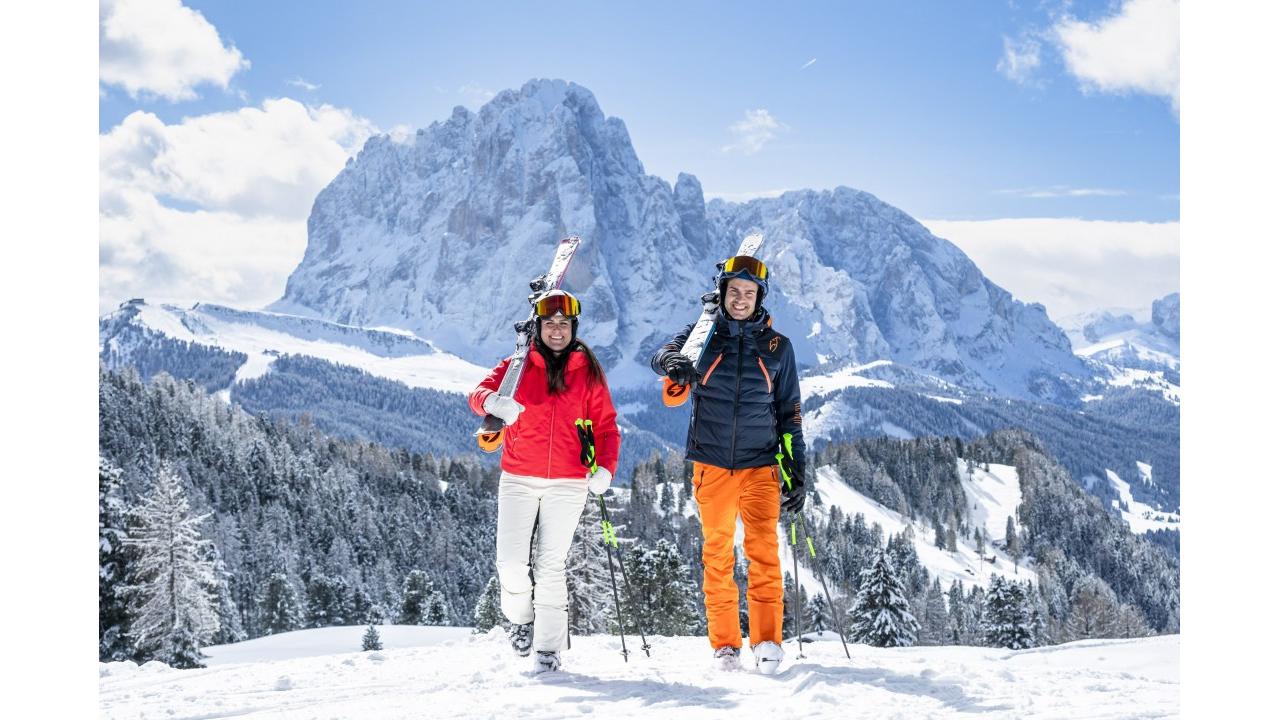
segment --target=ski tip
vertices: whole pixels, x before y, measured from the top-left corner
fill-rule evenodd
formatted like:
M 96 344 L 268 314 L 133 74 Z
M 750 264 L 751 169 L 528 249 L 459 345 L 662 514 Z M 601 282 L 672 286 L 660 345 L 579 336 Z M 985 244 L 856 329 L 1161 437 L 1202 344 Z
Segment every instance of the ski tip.
M 667 378 L 663 378 L 663 402 L 666 407 L 677 407 L 684 404 L 688 397 L 690 386 L 686 385 L 680 385 Z
M 504 429 L 493 432 L 484 432 L 480 433 L 476 436 L 478 445 L 481 450 L 487 453 L 491 453 L 497 451 L 501 445 Z

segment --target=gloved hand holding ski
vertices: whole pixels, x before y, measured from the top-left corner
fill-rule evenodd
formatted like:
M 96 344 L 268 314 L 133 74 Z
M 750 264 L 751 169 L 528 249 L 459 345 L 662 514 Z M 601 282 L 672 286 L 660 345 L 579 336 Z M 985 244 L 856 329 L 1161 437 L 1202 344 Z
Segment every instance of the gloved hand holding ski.
M 667 351 L 661 359 L 662 366 L 670 380 L 678 385 L 687 386 L 692 384 L 696 378 L 696 373 L 692 361 L 680 352 L 674 351 Z

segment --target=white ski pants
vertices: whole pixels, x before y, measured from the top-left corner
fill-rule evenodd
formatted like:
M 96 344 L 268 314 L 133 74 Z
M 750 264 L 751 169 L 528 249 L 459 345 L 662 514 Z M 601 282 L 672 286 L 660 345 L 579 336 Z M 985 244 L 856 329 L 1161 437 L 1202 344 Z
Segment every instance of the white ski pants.
M 534 622 L 533 650 L 558 651 L 567 645 L 567 609 L 566 560 L 576 526 L 584 509 L 587 492 L 586 482 L 581 478 L 549 479 L 514 475 L 503 471 L 499 479 L 496 564 L 501 587 L 501 608 L 509 622 L 519 624 Z M 533 560 L 533 583 L 530 578 L 530 548 L 536 518 L 537 524 L 537 553 Z

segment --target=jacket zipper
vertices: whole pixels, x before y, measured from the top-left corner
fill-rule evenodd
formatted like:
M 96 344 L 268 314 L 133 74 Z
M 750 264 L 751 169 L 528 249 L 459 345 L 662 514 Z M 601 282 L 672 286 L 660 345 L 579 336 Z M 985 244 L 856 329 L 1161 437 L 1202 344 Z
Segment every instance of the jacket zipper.
M 730 471 L 732 472 L 736 463 L 736 424 L 739 407 L 741 385 L 742 365 L 742 358 L 744 350 L 743 339 L 743 335 L 739 333 L 736 375 L 736 385 L 732 415 L 731 434 Z
M 548 448 L 548 456 L 546 478 L 552 478 L 551 472 L 553 452 L 554 442 L 553 444 L 555 423 L 555 399 L 551 397 L 551 414 L 549 423 Z

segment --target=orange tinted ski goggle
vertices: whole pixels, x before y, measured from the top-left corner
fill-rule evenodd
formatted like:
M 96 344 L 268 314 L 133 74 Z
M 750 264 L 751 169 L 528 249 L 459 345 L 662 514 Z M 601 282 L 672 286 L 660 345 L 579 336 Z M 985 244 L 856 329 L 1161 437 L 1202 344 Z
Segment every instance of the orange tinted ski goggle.
M 570 294 L 564 293 L 545 297 L 537 301 L 534 306 L 535 314 L 542 318 L 548 318 L 560 312 L 566 317 L 577 317 L 580 313 L 580 302 Z
M 762 280 L 767 279 L 768 271 L 766 266 L 763 261 L 751 256 L 742 255 L 730 258 L 724 262 L 723 270 L 726 274 L 738 272 L 745 272 L 753 276 Z

